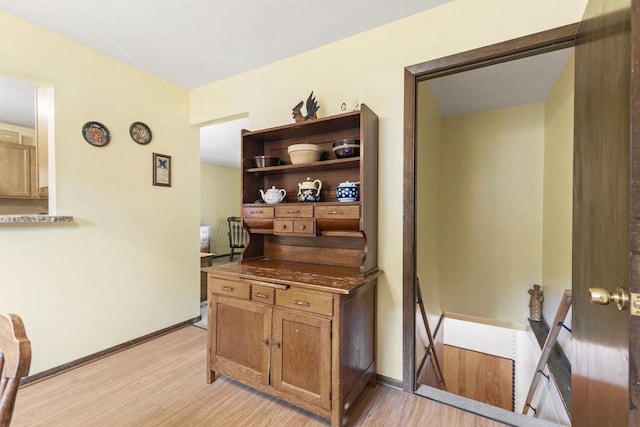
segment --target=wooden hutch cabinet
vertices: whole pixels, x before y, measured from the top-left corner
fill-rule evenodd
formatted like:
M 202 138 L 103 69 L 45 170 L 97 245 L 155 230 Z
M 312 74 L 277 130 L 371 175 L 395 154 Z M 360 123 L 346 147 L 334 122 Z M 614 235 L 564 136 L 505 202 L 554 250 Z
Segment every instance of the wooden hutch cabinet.
M 242 222 L 250 237 L 239 262 L 201 269 L 208 274 L 208 352 L 207 381 L 212 383 L 218 374 L 225 375 L 326 418 L 336 427 L 343 426 L 345 414 L 367 383 L 375 385 L 376 321 L 377 242 L 377 160 L 378 118 L 365 104 L 359 111 L 258 131 L 242 131 Z M 324 149 L 319 162 L 291 165 L 286 147 L 298 143 L 318 144 Z M 319 202 L 297 202 L 298 184 L 308 177 L 323 182 Z M 337 159 L 332 149 L 333 142 L 347 138 L 360 138 L 360 157 Z M 360 182 L 359 200 L 354 202 L 338 202 L 335 189 L 343 181 Z M 273 187 L 286 189 L 286 199 L 277 204 L 259 203 L 260 191 Z M 276 156 L 283 161 L 282 165 L 254 168 L 253 157 L 259 155 Z

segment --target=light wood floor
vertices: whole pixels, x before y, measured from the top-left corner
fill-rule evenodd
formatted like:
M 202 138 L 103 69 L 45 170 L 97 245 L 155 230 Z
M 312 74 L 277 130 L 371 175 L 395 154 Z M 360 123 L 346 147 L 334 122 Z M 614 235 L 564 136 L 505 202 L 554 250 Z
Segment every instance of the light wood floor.
M 329 426 L 328 421 L 222 377 L 213 384 L 206 384 L 206 331 L 190 326 L 51 378 L 25 386 L 19 390 L 12 427 L 56 426 L 233 426 Z M 349 425 L 360 426 L 497 427 L 501 424 L 407 393 L 385 386 L 379 385 L 375 387 L 367 387 L 349 413 Z

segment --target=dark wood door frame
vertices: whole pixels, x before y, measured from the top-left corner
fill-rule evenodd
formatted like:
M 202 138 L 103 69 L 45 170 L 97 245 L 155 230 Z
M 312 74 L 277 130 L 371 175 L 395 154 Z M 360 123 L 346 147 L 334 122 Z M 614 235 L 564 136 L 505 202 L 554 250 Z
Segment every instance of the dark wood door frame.
M 416 113 L 416 92 L 418 82 L 535 55 L 575 46 L 578 24 L 576 23 L 484 47 L 418 64 L 405 68 L 404 103 L 404 196 L 403 209 L 404 213 L 403 232 L 403 390 L 412 393 L 416 390 L 415 329 L 415 315 L 416 297 L 415 292 L 416 274 L 416 195 L 415 191 Z

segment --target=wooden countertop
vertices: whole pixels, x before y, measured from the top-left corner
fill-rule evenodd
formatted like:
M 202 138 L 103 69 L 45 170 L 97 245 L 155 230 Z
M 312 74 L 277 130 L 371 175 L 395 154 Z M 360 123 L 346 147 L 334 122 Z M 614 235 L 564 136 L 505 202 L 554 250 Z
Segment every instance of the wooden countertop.
M 365 274 L 360 273 L 358 269 L 352 268 L 338 267 L 263 259 L 241 261 L 213 267 L 203 267 L 201 271 L 232 279 L 249 280 L 286 285 L 290 284 L 304 288 L 320 290 L 343 294 L 349 294 L 359 287 L 378 277 L 382 272 L 378 270 Z

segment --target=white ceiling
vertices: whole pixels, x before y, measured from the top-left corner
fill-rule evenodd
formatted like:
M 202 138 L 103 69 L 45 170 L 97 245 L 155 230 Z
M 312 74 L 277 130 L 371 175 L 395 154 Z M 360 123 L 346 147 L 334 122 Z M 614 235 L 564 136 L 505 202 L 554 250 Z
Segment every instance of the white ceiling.
M 112 0 L 107 2 L 100 0 L 0 0 L 0 9 L 187 88 L 192 88 L 261 66 L 300 53 L 437 6 L 453 0 L 325 0 L 312 3 L 296 0 Z M 560 70 L 566 61 L 567 54 L 558 53 L 545 55 L 428 81 L 443 115 L 449 115 L 542 101 L 547 95 Z M 248 128 L 248 118 L 201 128 L 201 156 L 203 161 L 237 167 L 240 159 L 240 128 Z M 0 120 L 19 109 L 25 110 L 33 107 L 18 107 L 7 102 L 0 102 Z
M 200 130 L 200 150 L 201 162 L 234 167 L 239 167 L 241 155 L 241 129 L 249 129 L 249 119 L 246 117 L 201 127 Z
M 298 0 L 88 0 L 0 0 L 0 9 L 76 41 L 187 88 L 193 88 L 294 55 L 426 10 L 452 0 L 322 0 L 313 2 Z
M 519 105 L 542 102 L 546 99 L 573 49 L 570 48 L 476 69 L 427 81 L 442 115 L 446 117 Z
M 20 80 L 13 79 L 0 75 L 0 122 L 35 129 L 35 94 L 36 86 Z

